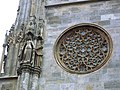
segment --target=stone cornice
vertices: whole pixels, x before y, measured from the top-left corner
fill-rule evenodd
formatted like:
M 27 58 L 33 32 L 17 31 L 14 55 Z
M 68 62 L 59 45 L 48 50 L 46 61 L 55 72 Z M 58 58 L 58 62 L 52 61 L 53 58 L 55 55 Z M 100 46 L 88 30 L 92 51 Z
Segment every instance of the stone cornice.
M 17 76 L 2 76 L 4 77 L 0 77 L 0 80 L 7 79 L 17 79 L 19 77 Z
M 66 2 L 57 3 L 49 4 L 45 5 L 46 9 L 47 7 L 51 7 L 62 6 L 71 5 L 73 5 L 76 4 L 74 5 L 78 4 L 82 4 L 94 2 L 99 2 L 97 1 L 101 2 L 99 1 L 106 1 L 104 0 L 86 0 L 88 1 L 84 0 L 86 1 L 78 1 Z M 110 0 L 105 0 L 108 1 Z

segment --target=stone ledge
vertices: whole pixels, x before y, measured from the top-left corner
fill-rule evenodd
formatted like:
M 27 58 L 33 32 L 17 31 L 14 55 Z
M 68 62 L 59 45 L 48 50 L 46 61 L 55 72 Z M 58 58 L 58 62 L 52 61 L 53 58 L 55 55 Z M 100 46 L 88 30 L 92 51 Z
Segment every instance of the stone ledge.
M 75 1 L 67 2 L 57 3 L 49 4 L 45 5 L 46 8 L 49 7 L 61 6 L 70 5 L 78 4 L 89 3 L 94 2 L 107 1 L 111 1 L 109 0 L 88 0 L 90 1 L 86 0 L 84 1 Z
M 3 76 L 5 77 L 0 77 L 0 80 L 5 79 L 17 79 L 19 77 L 17 76 Z

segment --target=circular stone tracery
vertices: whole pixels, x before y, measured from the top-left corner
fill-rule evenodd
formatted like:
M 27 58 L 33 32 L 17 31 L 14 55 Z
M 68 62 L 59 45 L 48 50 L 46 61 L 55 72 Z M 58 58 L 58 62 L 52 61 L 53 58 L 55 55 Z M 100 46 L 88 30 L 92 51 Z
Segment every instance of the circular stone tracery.
M 104 29 L 99 26 L 92 24 L 88 24 L 88 23 L 86 24 L 82 24 L 76 25 L 72 27 L 71 27 L 66 30 L 60 35 L 56 41 L 54 49 L 54 53 L 57 63 L 64 69 L 69 72 L 74 73 L 83 74 L 92 72 L 98 69 L 104 65 L 107 62 L 111 55 L 112 51 L 112 41 L 110 36 Z

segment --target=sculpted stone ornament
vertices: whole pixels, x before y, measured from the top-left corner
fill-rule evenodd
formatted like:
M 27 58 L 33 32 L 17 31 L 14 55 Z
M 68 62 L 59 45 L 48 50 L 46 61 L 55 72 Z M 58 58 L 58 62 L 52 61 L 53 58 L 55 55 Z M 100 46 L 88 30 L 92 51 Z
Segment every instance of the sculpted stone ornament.
M 13 24 L 9 32 L 9 34 L 7 40 L 8 44 L 11 45 L 11 44 L 15 44 L 14 31 L 14 26 Z
M 25 34 L 24 36 L 25 32 L 24 34 L 25 27 L 24 24 L 22 24 L 20 30 L 17 34 L 16 38 L 16 42 L 21 43 L 23 41 Z
M 42 55 L 43 43 L 43 36 L 44 24 L 44 20 L 43 19 L 39 19 L 38 28 L 37 27 L 36 38 L 36 43 L 35 52 L 34 65 L 36 67 L 40 67 L 41 65 L 42 59 L 43 53 Z
M 57 62 L 62 68 L 71 73 L 84 74 L 92 72 L 99 69 L 100 68 L 108 61 L 111 55 L 112 51 L 112 40 L 110 36 L 107 31 L 100 27 L 100 26 L 93 24 L 87 23 L 83 23 L 85 24 L 79 24 L 69 28 L 62 33 L 56 41 L 54 49 L 54 52 L 55 58 Z
M 43 46 L 43 35 L 44 23 L 43 25 L 44 20 L 41 19 L 38 25 L 37 25 L 35 21 L 36 17 L 35 16 L 31 16 L 26 28 L 23 25 L 23 30 L 22 28 L 18 35 L 18 39 L 17 39 L 21 46 L 19 52 L 20 50 L 18 58 L 20 63 L 17 72 L 18 70 L 18 74 L 21 74 L 22 72 L 23 71 L 27 71 L 31 73 L 35 73 L 39 75 L 40 75 L 41 69 L 42 56 L 43 56 L 42 52 Z
M 22 42 L 24 35 L 22 30 L 17 34 L 16 41 L 17 42 L 19 43 Z
M 41 37 L 43 37 L 44 26 L 44 22 L 45 23 L 43 19 L 39 19 L 38 27 L 37 31 L 37 35 Z
M 23 60 L 24 64 L 26 62 L 31 62 L 32 60 L 31 61 L 32 58 L 33 46 L 31 41 L 30 40 L 26 42 L 28 43 L 25 44 L 23 51 L 24 49 L 23 54 Z
M 24 36 L 25 40 L 24 45 L 21 47 L 20 52 L 18 58 L 20 63 L 19 64 L 18 70 L 17 71 L 18 75 L 22 73 L 22 71 L 33 72 L 34 72 L 33 61 L 32 56 L 33 58 L 34 48 L 34 44 L 32 40 L 32 36 L 29 32 L 26 36 L 25 34 L 25 38 Z M 39 72 L 40 74 L 40 71 Z
M 13 37 L 14 35 L 14 31 L 15 25 L 12 25 L 12 26 L 9 32 L 9 36 Z
M 38 67 L 42 66 L 41 65 L 42 59 L 43 53 L 42 55 L 43 44 L 43 40 L 42 39 L 38 39 L 36 45 L 35 52 L 35 56 L 34 65 Z
M 33 35 L 35 33 L 36 23 L 35 19 L 36 21 L 36 17 L 34 16 L 30 16 L 30 19 L 26 28 L 26 33 L 31 32 Z
M 27 36 L 26 34 L 26 41 L 23 47 L 22 48 L 20 55 L 19 54 L 20 60 L 23 64 L 24 63 L 28 62 L 32 62 L 32 58 L 34 45 L 32 41 L 32 37 L 29 33 Z

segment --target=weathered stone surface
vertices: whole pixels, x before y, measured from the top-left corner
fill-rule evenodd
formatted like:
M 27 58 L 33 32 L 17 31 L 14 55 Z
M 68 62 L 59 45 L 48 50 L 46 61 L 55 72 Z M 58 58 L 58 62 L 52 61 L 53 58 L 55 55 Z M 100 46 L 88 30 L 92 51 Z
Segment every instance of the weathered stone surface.
M 120 79 L 119 75 L 120 71 L 119 68 L 120 64 L 119 57 L 120 59 L 119 51 L 120 47 L 119 38 L 120 38 L 119 31 L 120 27 L 119 29 L 120 24 L 119 21 L 120 16 L 119 7 L 120 2 L 112 1 L 105 1 L 97 2 L 97 1 L 92 3 L 78 4 L 64 5 L 58 8 L 54 7 L 55 6 L 47 7 L 46 10 L 47 10 L 46 14 L 47 20 L 47 31 L 45 43 L 46 43 L 44 51 L 45 56 L 44 57 L 44 63 L 43 68 L 47 68 L 42 71 L 43 76 L 41 77 L 46 78 L 44 85 L 43 83 L 42 86 L 45 86 L 48 82 L 53 84 L 57 86 L 54 87 L 58 90 L 64 90 L 64 88 L 67 88 L 67 84 L 69 83 L 73 83 L 72 85 L 73 90 L 119 90 L 120 88 L 118 85 L 120 81 L 116 81 Z M 111 35 L 113 42 L 113 52 L 109 62 L 100 69 L 92 73 L 85 75 L 78 75 L 70 74 L 66 72 L 57 65 L 54 58 L 53 50 L 55 41 L 60 34 L 67 28 L 68 28 L 73 25 L 77 24 L 79 23 L 93 23 L 97 24 L 106 29 L 109 34 Z M 51 15 L 55 16 L 56 15 L 59 17 L 61 22 L 60 23 L 55 25 L 55 26 L 51 23 L 49 24 Z M 54 1 L 48 0 L 47 3 L 48 4 L 54 4 L 59 2 L 62 0 L 58 0 Z M 49 79 L 54 77 L 52 76 L 58 76 L 58 78 L 53 81 Z M 63 78 L 63 80 L 59 81 L 59 85 L 57 81 L 61 78 Z M 51 71 L 49 71 L 46 69 L 50 67 L 51 67 L 50 70 Z M 113 87 L 108 85 L 110 85 L 110 83 L 113 83 Z M 48 12 L 52 12 L 52 14 L 47 14 L 47 12 Z M 61 72 L 60 75 L 56 75 L 59 74 L 56 72 Z M 69 0 L 65 2 L 70 2 L 70 0 Z M 58 13 L 59 10 L 59 15 L 57 15 Z M 48 73 L 50 74 L 48 75 L 47 75 Z M 45 72 L 47 73 L 46 75 Z
M 99 23 L 98 24 L 103 26 L 110 25 L 110 20 L 105 20 L 103 21 L 99 21 L 95 23 Z
M 61 78 L 61 73 L 60 72 L 56 72 L 51 74 L 53 75 L 51 76 Z
M 58 87 L 60 86 L 57 84 L 46 84 L 43 90 L 48 90 L 49 87 L 49 90 L 60 90 Z
M 13 85 L 11 84 L 3 84 L 1 88 L 1 90 L 13 90 Z
M 104 83 L 104 87 L 105 89 L 109 89 L 120 88 L 120 81 L 118 80 L 112 80 L 114 81 L 109 81 Z
M 5 78 L 0 78 L 0 90 L 16 90 L 17 85 L 16 87 L 17 80 L 17 77 L 3 77 Z
M 44 5 L 44 4 L 40 2 L 44 0 L 32 0 L 35 2 L 31 4 L 30 0 L 20 0 L 20 7 L 18 11 L 18 16 L 16 22 L 17 22 L 15 27 L 16 31 L 15 34 L 19 32 L 23 23 L 25 24 L 25 26 L 28 21 L 30 15 L 34 13 L 35 13 L 37 25 L 38 25 L 39 18 L 43 18 L 45 15 L 45 26 L 44 35 L 43 56 L 43 60 L 41 68 L 42 68 L 41 76 L 39 78 L 35 75 L 33 75 L 25 74 L 18 78 L 19 82 L 17 83 L 22 83 L 23 86 L 21 88 L 22 90 L 26 89 L 27 90 L 27 84 L 29 89 L 36 90 L 39 86 L 39 90 L 120 90 L 120 42 L 120 1 L 118 0 L 98 0 L 85 3 L 76 3 L 72 4 L 71 2 L 83 1 L 85 0 L 46 0 L 45 12 L 43 13 L 44 9 L 41 10 L 42 5 Z M 92 73 L 83 75 L 73 74 L 67 72 L 58 65 L 54 57 L 54 44 L 59 35 L 66 29 L 74 25 L 80 23 L 93 23 L 97 24 L 106 29 L 106 30 L 111 36 L 113 43 L 113 52 L 109 61 L 100 69 Z M 5 69 L 5 73 L 1 75 L 5 76 L 5 75 L 9 77 L 11 74 L 11 76 L 16 75 L 15 69 L 16 70 L 18 66 L 17 59 L 18 61 L 17 53 L 18 55 L 19 50 L 16 49 L 21 47 L 20 46 L 14 47 L 17 45 L 13 46 L 12 46 L 9 52 L 8 59 Z M 0 79 L 0 89 L 2 90 L 6 90 L 7 88 L 11 90 L 16 90 L 16 87 L 17 79 L 10 78 L 8 79 Z M 30 8 L 32 4 L 32 11 L 30 14 Z M 61 3 L 71 3 L 62 5 Z M 52 5 L 54 4 L 60 4 L 58 5 Z M 25 28 L 27 27 L 22 27 L 22 29 Z M 21 85 L 18 85 L 18 89 L 19 87 Z
M 67 90 L 65 89 L 70 90 L 75 90 L 75 84 L 73 83 L 64 83 L 66 84 L 62 83 L 64 84 L 60 84 L 60 90 Z
M 51 24 L 60 24 L 61 22 L 59 17 L 57 16 L 52 16 L 54 17 L 49 17 L 48 19 L 48 23 Z

